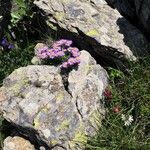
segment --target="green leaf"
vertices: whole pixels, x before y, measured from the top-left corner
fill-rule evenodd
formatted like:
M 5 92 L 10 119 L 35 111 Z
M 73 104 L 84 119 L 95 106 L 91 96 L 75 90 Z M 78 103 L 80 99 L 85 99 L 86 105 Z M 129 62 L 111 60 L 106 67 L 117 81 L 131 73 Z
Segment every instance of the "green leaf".
M 16 0 L 17 5 L 22 8 L 26 8 L 26 5 L 24 0 Z

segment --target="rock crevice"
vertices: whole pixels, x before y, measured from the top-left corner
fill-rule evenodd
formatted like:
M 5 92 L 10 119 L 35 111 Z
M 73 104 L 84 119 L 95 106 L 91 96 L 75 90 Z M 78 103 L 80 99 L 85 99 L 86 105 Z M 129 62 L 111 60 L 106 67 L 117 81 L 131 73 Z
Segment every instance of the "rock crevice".
M 60 148 L 70 150 L 74 150 L 77 148 L 82 150 L 87 141 L 87 137 L 88 135 L 92 136 L 95 132 L 95 128 L 90 125 L 94 124 L 95 117 L 97 117 L 101 120 L 103 116 L 100 114 L 101 117 L 98 117 L 98 110 L 99 111 L 104 114 L 105 110 L 101 101 L 103 97 L 103 92 L 106 87 L 108 83 L 108 79 L 106 71 L 99 65 L 95 63 L 97 62 L 90 55 L 87 51 L 81 51 L 80 58 L 81 62 L 77 68 L 70 71 L 68 75 L 68 91 L 65 89 L 60 72 L 60 70 L 58 67 L 42 65 L 36 65 L 24 67 L 20 68 L 16 70 L 4 80 L 4 84 L 0 89 L 5 96 L 3 98 L 0 102 L 0 110 L 3 114 L 4 118 L 9 122 L 13 124 L 19 131 L 20 135 L 24 135 L 32 141 L 32 138 L 38 140 L 39 144 L 42 140 L 46 145 L 39 145 L 56 150 L 60 150 Z

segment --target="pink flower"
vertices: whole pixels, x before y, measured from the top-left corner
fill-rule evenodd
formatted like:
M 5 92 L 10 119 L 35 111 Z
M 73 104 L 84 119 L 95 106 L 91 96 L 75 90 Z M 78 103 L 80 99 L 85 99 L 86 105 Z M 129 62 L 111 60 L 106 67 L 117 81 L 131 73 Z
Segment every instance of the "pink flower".
M 60 57 L 65 56 L 65 53 L 63 51 L 59 51 L 58 53 L 57 51 L 57 56 Z
M 112 99 L 112 95 L 111 91 L 107 88 L 106 88 L 103 94 L 104 94 L 105 97 L 109 99 Z
M 46 54 L 50 57 L 49 58 L 53 59 L 57 56 L 56 55 L 53 51 L 50 51 Z
M 75 59 L 71 57 L 71 58 L 68 59 L 68 64 L 70 65 L 74 65 L 75 61 Z
M 65 44 L 65 45 L 69 47 L 70 46 L 72 45 L 72 41 L 71 40 L 67 40 Z
M 46 46 L 43 47 L 38 49 L 38 53 L 42 53 L 48 50 L 48 47 Z
M 65 62 L 60 66 L 63 68 L 67 68 L 68 67 L 68 63 L 66 62 Z
M 63 52 L 66 52 L 68 50 L 66 49 L 62 49 Z
M 79 49 L 75 47 L 71 47 L 67 49 L 69 50 L 67 51 L 72 52 L 79 52 Z
M 59 47 L 64 45 L 69 47 L 70 45 L 71 47 L 72 41 L 70 40 L 62 39 L 60 40 L 55 42 L 52 46 L 52 47 L 56 48 L 54 47 Z
M 43 54 L 38 54 L 38 56 L 39 58 L 44 59 L 48 58 L 47 54 L 45 53 L 41 53 Z
M 80 54 L 79 52 L 75 52 L 73 51 L 72 53 L 73 57 L 77 57 L 81 55 Z
M 122 109 L 118 106 L 117 105 L 114 109 L 113 107 L 113 112 L 115 113 L 119 113 L 121 110 Z
M 79 57 L 75 57 L 77 58 L 74 58 L 75 63 L 79 63 L 78 64 L 81 62 Z
M 72 41 L 70 40 L 65 39 L 61 39 L 61 40 L 54 42 L 51 48 L 48 48 L 50 47 L 44 45 L 43 47 L 38 49 L 37 55 L 42 59 L 43 59 L 43 60 L 48 58 L 52 59 L 61 57 L 60 58 L 60 60 L 64 61 L 65 59 L 66 63 L 65 61 L 61 66 L 62 68 L 66 68 L 70 66 L 73 66 L 75 64 L 79 64 L 80 62 L 80 57 L 79 59 L 80 54 L 79 49 L 75 47 L 70 47 L 72 43 Z M 67 56 L 65 57 L 62 56 Z M 69 56 L 69 60 L 68 58 Z

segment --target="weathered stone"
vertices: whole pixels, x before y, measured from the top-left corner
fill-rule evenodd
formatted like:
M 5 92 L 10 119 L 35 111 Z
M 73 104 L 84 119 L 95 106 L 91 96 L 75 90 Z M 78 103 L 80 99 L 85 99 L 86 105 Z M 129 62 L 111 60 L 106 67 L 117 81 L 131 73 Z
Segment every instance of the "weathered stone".
M 47 145 L 55 147 L 53 149 L 58 150 L 66 148 L 68 150 L 76 150 L 74 149 L 82 150 L 87 141 L 87 136 L 90 135 L 90 136 L 95 134 L 95 128 L 97 124 L 100 125 L 104 112 L 102 97 L 102 94 L 108 83 L 107 78 L 107 73 L 100 65 L 96 64 L 95 60 L 91 57 L 89 53 L 85 51 L 81 51 L 81 55 L 80 56 L 81 62 L 77 68 L 72 70 L 69 74 L 68 81 L 68 89 L 64 86 L 62 78 L 59 67 L 50 66 L 42 65 L 40 66 L 36 65 L 24 67 L 20 68 L 16 70 L 4 80 L 3 86 L 1 91 L 6 91 L 2 93 L 6 98 L 0 102 L 0 110 L 3 114 L 4 118 L 13 123 L 21 130 L 25 130 L 24 133 L 29 129 L 32 129 L 36 131 L 31 134 L 37 133 L 36 136 L 40 139 L 47 143 Z M 25 134 L 30 139 L 29 132 Z
M 3 150 L 36 150 L 34 147 L 29 141 L 17 136 L 13 137 L 7 137 L 4 141 L 4 145 Z
M 5 90 L 2 88 L 0 90 L 0 102 L 5 100 L 6 98 L 5 94 Z
M 106 58 L 110 61 L 115 58 L 116 59 L 120 59 L 120 56 L 125 55 L 125 57 L 135 60 L 135 56 L 139 54 L 140 56 L 144 54 L 149 46 L 148 42 L 141 32 L 135 27 L 132 25 L 123 17 L 117 11 L 106 5 L 104 1 L 96 1 L 66 0 L 56 0 L 58 1 L 52 0 L 34 0 L 34 4 L 44 11 L 47 17 L 49 22 L 56 24 L 61 28 L 72 33 L 76 33 L 79 38 L 83 36 L 83 39 L 81 38 L 78 43 L 79 45 L 83 41 L 83 45 L 86 45 L 87 43 L 92 46 L 94 51 L 100 56 Z

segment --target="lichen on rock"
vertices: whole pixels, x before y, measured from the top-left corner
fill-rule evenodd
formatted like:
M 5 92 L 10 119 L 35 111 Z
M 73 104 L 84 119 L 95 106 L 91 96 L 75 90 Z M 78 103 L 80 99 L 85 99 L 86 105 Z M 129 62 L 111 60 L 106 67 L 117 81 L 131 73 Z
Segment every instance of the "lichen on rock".
M 1 93 L 0 110 L 3 114 L 4 118 L 8 121 L 20 127 L 19 129 L 23 131 L 22 133 L 26 133 L 26 137 L 27 135 L 30 140 L 30 136 L 25 131 L 31 129 L 35 130 L 39 139 L 45 142 L 50 147 L 52 146 L 54 150 L 65 148 L 68 150 L 73 150 L 77 149 L 82 150 L 87 141 L 88 136 L 91 136 L 95 134 L 95 127 L 92 127 L 92 121 L 93 123 L 98 110 L 100 117 L 98 117 L 100 123 L 105 111 L 103 102 L 102 101 L 102 94 L 108 83 L 108 79 L 106 71 L 99 65 L 95 61 L 88 52 L 83 50 L 80 56 L 81 62 L 78 67 L 70 71 L 68 75 L 68 91 L 64 86 L 61 74 L 60 68 L 58 67 L 43 65 L 32 65 L 25 67 L 20 68 L 16 70 L 4 80 L 4 84 L 0 89 Z M 16 89 L 13 87 L 18 87 L 16 93 Z M 34 132 L 31 134 L 35 134 Z

